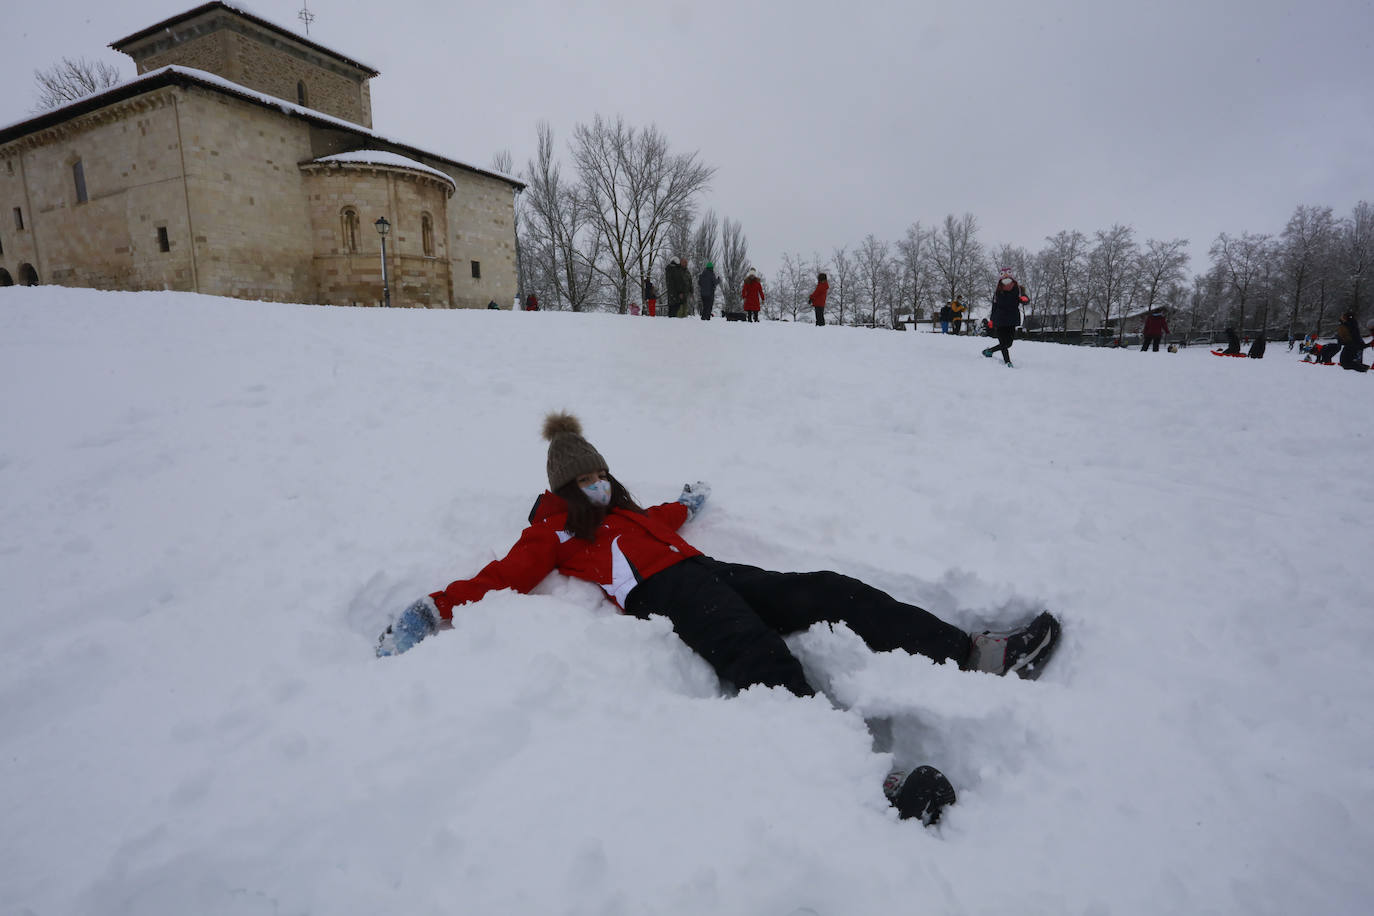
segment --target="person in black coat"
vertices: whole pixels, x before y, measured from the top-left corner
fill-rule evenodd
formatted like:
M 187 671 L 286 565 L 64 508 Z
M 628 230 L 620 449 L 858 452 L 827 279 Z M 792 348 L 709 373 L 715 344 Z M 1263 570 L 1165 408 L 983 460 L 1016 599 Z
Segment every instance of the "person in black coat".
M 700 302 L 700 317 L 704 320 L 710 320 L 713 309 L 715 295 L 719 282 L 714 270 L 713 261 L 708 261 L 698 277 L 698 290 Z
M 998 342 L 997 346 L 982 350 L 984 357 L 990 357 L 997 352 L 1001 351 L 1006 366 L 1011 367 L 1012 363 L 1009 356 L 1009 351 L 1015 337 L 1015 332 L 1021 321 L 1020 305 L 1029 301 L 1015 279 L 1009 274 L 1001 278 L 994 293 L 990 319 Z
M 1337 339 L 1341 346 L 1339 363 L 1343 368 L 1363 372 L 1370 368 L 1363 364 L 1362 353 L 1367 345 L 1364 341 L 1353 311 L 1345 311 L 1337 328 Z

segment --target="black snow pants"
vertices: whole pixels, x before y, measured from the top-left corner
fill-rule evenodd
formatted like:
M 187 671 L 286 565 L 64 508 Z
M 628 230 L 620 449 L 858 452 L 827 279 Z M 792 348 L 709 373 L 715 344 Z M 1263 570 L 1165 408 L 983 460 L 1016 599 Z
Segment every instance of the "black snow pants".
M 815 695 L 798 661 L 787 648 L 783 636 L 805 630 L 819 621 L 844 622 L 875 651 L 901 649 L 941 662 L 952 659 L 963 665 L 970 651 L 970 634 L 918 607 L 900 602 L 880 590 L 836 572 L 783 573 L 701 557 L 689 558 L 654 575 L 635 586 L 627 601 L 626 612 L 644 619 L 655 613 L 669 618 L 680 638 L 711 665 L 722 680 L 740 689 L 756 684 L 784 687 L 799 696 Z
M 999 342 L 997 346 L 989 348 L 989 353 L 1002 352 L 1005 361 L 1010 362 L 1009 351 L 1015 339 L 1015 334 L 1016 328 L 1013 326 L 1009 327 L 995 327 L 995 334 Z

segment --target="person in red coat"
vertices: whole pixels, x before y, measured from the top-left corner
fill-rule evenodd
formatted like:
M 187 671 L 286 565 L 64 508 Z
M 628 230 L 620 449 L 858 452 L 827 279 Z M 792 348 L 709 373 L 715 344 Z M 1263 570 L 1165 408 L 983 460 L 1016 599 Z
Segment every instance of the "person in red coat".
M 1046 612 L 1024 627 L 1004 632 L 973 635 L 919 607 L 903 603 L 875 587 L 835 572 L 784 573 L 712 559 L 686 541 L 678 531 L 700 511 L 711 490 L 703 482 L 685 486 L 676 501 L 642 508 L 610 471 L 603 456 L 583 437 L 580 421 L 567 413 L 551 413 L 544 421 L 549 489 L 538 497 L 523 534 L 505 557 L 491 562 L 471 578 L 458 580 L 407 607 L 382 634 L 376 650 L 379 657 L 402 654 L 452 620 L 456 609 L 501 588 L 528 593 L 554 570 L 597 584 L 622 612 L 644 619 L 656 614 L 667 618 L 682 641 L 709 663 L 723 682 L 739 690 L 755 685 L 782 687 L 803 698 L 816 694 L 783 638 L 822 622 L 845 624 L 876 651 L 904 650 L 942 663 L 951 660 L 965 669 L 1035 678 L 1057 644 L 1060 624 Z M 918 781 L 906 787 L 895 781 L 889 794 L 904 816 L 938 816 L 938 808 L 954 800 L 952 788 L 937 769 L 920 768 L 909 775 Z M 942 793 L 934 811 L 909 797 L 914 792 L 935 793 Z
M 809 301 L 815 312 L 815 322 L 817 326 L 825 326 L 824 311 L 829 287 L 826 273 L 820 271 L 815 290 L 809 295 Z
M 1151 310 L 1148 314 L 1143 325 L 1142 335 L 1143 339 L 1141 348 L 1142 352 L 1152 348 L 1153 352 L 1158 352 L 1160 343 L 1163 335 L 1168 333 L 1167 315 L 1163 308 Z
M 750 268 L 745 279 L 741 293 L 746 321 L 757 322 L 759 318 L 759 313 L 765 297 L 762 284 L 755 270 Z

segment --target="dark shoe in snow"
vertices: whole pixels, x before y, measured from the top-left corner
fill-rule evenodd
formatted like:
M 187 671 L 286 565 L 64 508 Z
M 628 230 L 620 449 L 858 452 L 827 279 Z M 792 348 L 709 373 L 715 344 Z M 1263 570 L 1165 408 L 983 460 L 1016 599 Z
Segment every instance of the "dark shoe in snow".
M 918 818 L 924 826 L 938 824 L 943 808 L 956 802 L 956 794 L 950 782 L 939 770 L 929 766 L 920 766 L 910 772 L 896 770 L 889 774 L 884 783 L 883 790 L 885 795 L 897 810 L 901 819 Z
M 987 348 L 982 350 L 982 355 L 985 357 L 991 357 L 993 353 L 993 348 Z
M 1037 679 L 1058 645 L 1062 627 L 1055 617 L 1046 610 L 1024 626 L 1014 630 L 1002 632 L 987 631 L 974 636 L 967 668 L 1002 675 L 1014 672 L 1023 679 Z

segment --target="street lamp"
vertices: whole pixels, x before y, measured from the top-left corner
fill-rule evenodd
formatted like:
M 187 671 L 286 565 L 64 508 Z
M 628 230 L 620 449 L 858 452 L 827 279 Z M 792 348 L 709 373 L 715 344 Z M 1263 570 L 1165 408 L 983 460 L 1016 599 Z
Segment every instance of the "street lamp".
M 386 239 L 391 227 L 389 222 L 384 216 L 378 218 L 374 224 L 381 238 L 382 275 L 384 298 L 384 307 L 391 307 L 388 277 L 386 251 Z

